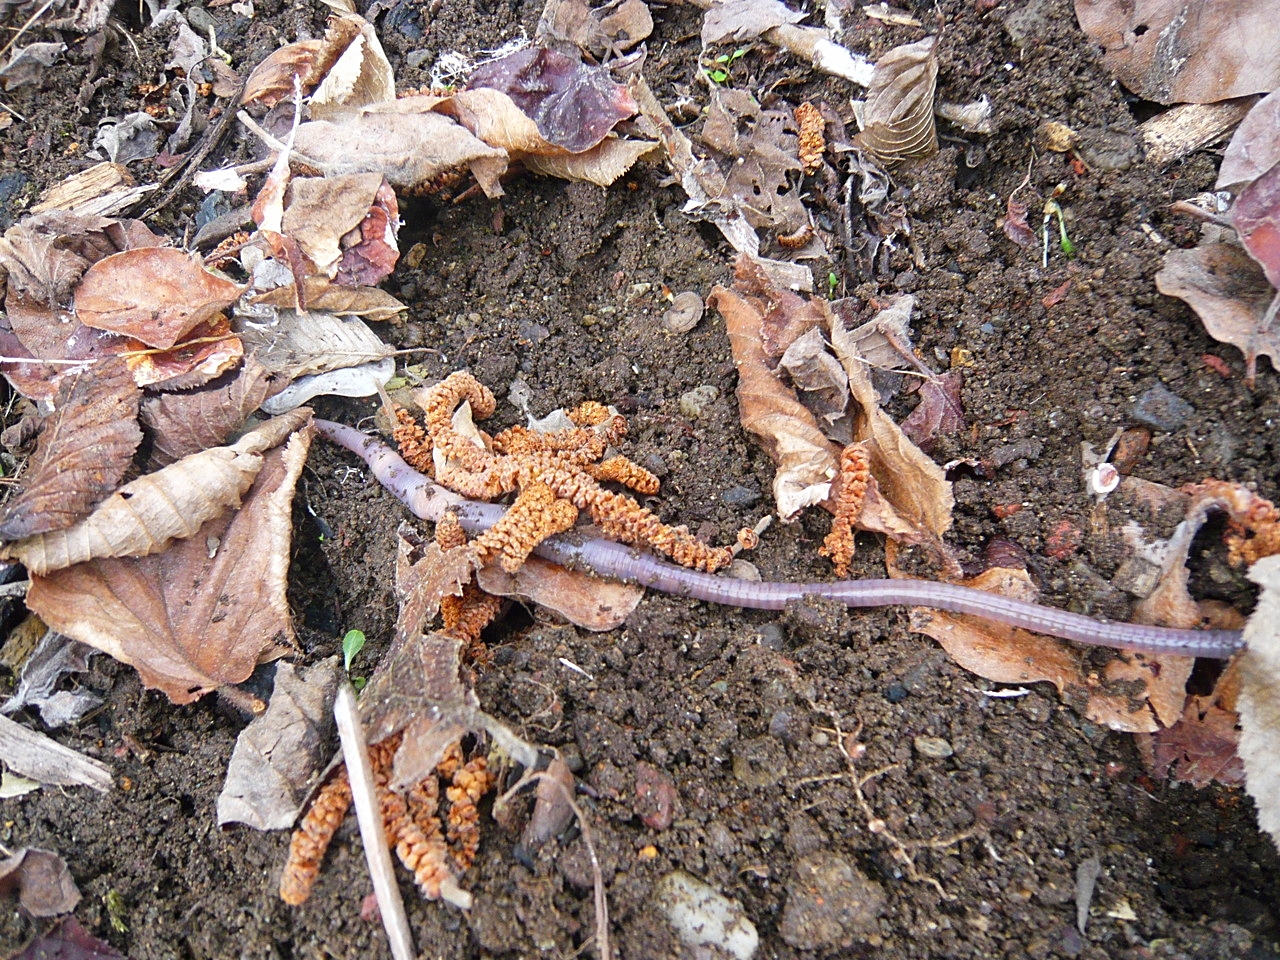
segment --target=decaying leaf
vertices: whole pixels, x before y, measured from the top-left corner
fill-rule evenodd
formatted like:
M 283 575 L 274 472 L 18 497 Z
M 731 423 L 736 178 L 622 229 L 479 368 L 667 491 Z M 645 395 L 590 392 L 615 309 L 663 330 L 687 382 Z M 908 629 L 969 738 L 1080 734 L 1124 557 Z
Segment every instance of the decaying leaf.
M 174 248 L 153 247 L 116 253 L 93 264 L 85 273 L 75 291 L 75 308 L 78 318 L 87 326 L 133 337 L 149 346 L 167 350 L 186 337 L 195 327 L 212 319 L 237 299 L 241 291 L 240 285 L 206 270 L 198 257 Z
M 0 715 L 0 758 L 9 769 L 44 784 L 64 786 L 88 786 L 102 793 L 110 791 L 113 785 L 110 768 L 98 761 L 61 744 L 46 735 L 30 729 Z
M 1280 163 L 1277 163 L 1241 190 L 1231 211 L 1232 222 L 1245 248 L 1261 266 L 1272 287 L 1280 289 Z
M 162 551 L 171 540 L 193 537 L 205 522 L 236 506 L 263 466 L 263 454 L 304 423 L 310 411 L 297 411 L 267 422 L 232 445 L 205 450 L 124 485 L 105 500 L 88 517 L 73 526 L 0 546 L 0 556 L 21 560 L 32 574 L 39 576 L 95 558 L 145 556 Z
M 102 697 L 82 686 L 69 690 L 54 690 L 62 676 L 88 671 L 90 657 L 98 652 L 47 628 L 35 649 L 23 662 L 17 690 L 0 707 L 0 713 L 11 714 L 25 708 L 34 708 L 48 728 L 55 729 L 74 722 L 102 703 Z
M 1280 27 L 1270 0 L 1239 0 L 1229 3 L 1201 3 L 1194 0 L 1148 0 L 1139 4 L 1128 0 L 1075 0 L 1075 13 L 1084 32 L 1104 49 L 1104 62 L 1121 83 L 1143 98 L 1161 103 L 1209 103 L 1255 93 L 1267 93 L 1280 86 Z
M 34 848 L 20 848 L 0 862 L 0 892 L 7 893 L 17 888 L 19 901 L 24 909 L 33 917 L 48 917 L 71 912 L 80 900 L 81 896 L 66 864 L 61 857 L 51 851 Z
M 68 916 L 58 920 L 52 928 L 32 941 L 22 952 L 13 956 L 11 960 L 99 960 L 128 960 L 109 945 L 86 932 L 74 916 Z
M 253 297 L 253 304 L 293 310 L 312 310 L 320 314 L 329 314 L 340 317 L 359 317 L 364 320 L 377 321 L 391 320 L 407 310 L 407 306 L 379 287 L 345 286 L 330 282 L 324 277 L 312 276 L 304 279 L 301 290 L 294 284 L 273 289 Z
M 1254 181 L 1280 162 L 1280 89 L 1262 98 L 1252 107 L 1236 129 L 1223 155 L 1216 184 L 1218 190 L 1233 188 Z
M 52 66 L 66 49 L 66 44 L 61 42 L 37 42 L 15 48 L 8 60 L 0 69 L 0 87 L 7 91 L 36 82 L 48 75 L 48 68 Z
M 525 168 L 534 173 L 571 181 L 589 183 L 602 187 L 610 186 L 628 172 L 639 159 L 652 153 L 657 146 L 652 142 L 639 140 L 626 140 L 609 138 L 584 153 L 558 156 L 529 155 L 522 158 Z
M 1244 631 L 1245 651 L 1239 655 L 1241 686 L 1238 702 L 1242 730 L 1237 750 L 1244 766 L 1247 792 L 1256 802 L 1259 825 L 1272 836 L 1274 842 L 1280 847 L 1280 685 L 1280 556 L 1269 556 L 1258 560 L 1249 571 L 1249 578 L 1261 587 L 1261 595 Z
M 938 144 L 933 112 L 938 66 L 936 51 L 937 37 L 928 37 L 914 43 L 895 47 L 877 61 L 865 103 L 857 113 L 860 131 L 854 141 L 887 166 L 937 152 Z
M 1226 243 L 1212 243 L 1185 250 L 1173 250 L 1166 254 L 1161 269 L 1155 276 L 1158 291 L 1166 295 L 1179 297 L 1189 304 L 1214 339 L 1237 347 L 1245 354 L 1248 379 L 1254 379 L 1258 356 L 1268 356 L 1274 365 L 1280 364 L 1280 328 L 1265 325 L 1267 309 L 1276 294 L 1259 265 L 1241 248 Z
M 460 548 L 444 551 L 435 541 L 421 545 L 403 526 L 399 532 L 396 568 L 396 592 L 399 610 L 392 647 L 393 653 L 404 644 L 420 636 L 438 612 L 441 600 L 447 596 L 459 596 L 478 568 L 479 562 L 473 550 Z
M 1187 697 L 1184 715 L 1175 724 L 1152 735 L 1149 745 L 1143 747 L 1144 756 L 1150 750 L 1150 764 L 1154 777 L 1163 778 L 1171 775 L 1174 780 L 1202 788 L 1215 781 L 1228 786 L 1240 786 L 1244 781 L 1244 764 L 1237 755 L 1239 715 L 1201 697 Z
M 964 429 L 966 425 L 961 399 L 964 378 L 961 370 L 953 369 L 939 376 L 923 380 L 918 391 L 920 400 L 916 407 L 901 425 L 903 431 L 910 440 L 923 451 L 930 452 L 937 436 L 955 433 Z
M 149 397 L 142 403 L 141 416 L 153 439 L 152 461 L 157 467 L 179 461 L 186 456 L 223 444 L 263 402 L 273 387 L 272 376 L 256 358 L 251 356 L 240 370 L 225 380 L 195 392 L 167 394 Z
M 332 370 L 318 374 L 299 377 L 282 390 L 262 402 L 262 409 L 269 414 L 278 415 L 294 409 L 318 396 L 368 397 L 374 395 L 392 379 L 395 373 L 395 358 L 388 357 L 380 361 Z
M 294 488 L 308 449 L 310 429 L 295 431 L 285 445 L 256 455 L 263 464 L 240 509 L 214 517 L 186 539 L 175 541 L 162 553 L 149 556 L 99 559 L 77 564 L 47 576 L 33 576 L 27 602 L 53 628 L 137 668 L 144 685 L 162 690 L 174 703 L 188 703 L 215 688 L 247 679 L 257 664 L 288 653 L 292 635 L 286 591 L 292 523 L 291 508 Z M 274 433 L 306 419 L 300 414 L 272 420 Z M 271 435 L 260 434 L 256 443 L 263 444 Z
M 323 75 L 308 101 L 311 116 L 316 119 L 330 119 L 371 104 L 395 100 L 395 83 L 393 70 L 372 25 L 355 13 L 346 13 L 331 19 L 326 32 L 324 48 L 318 53 L 313 73 L 323 69 Z
M 530 46 L 506 56 L 483 64 L 474 71 L 468 81 L 469 89 L 489 88 L 503 92 L 535 123 L 540 134 L 553 144 L 573 153 L 581 153 L 603 140 L 617 123 L 634 115 L 638 108 L 626 88 L 616 83 L 606 68 L 584 64 L 556 51 L 536 46 Z
M 277 49 L 257 64 L 248 77 L 241 99 L 242 104 L 258 102 L 269 108 L 281 100 L 294 96 L 295 80 L 302 81 L 311 73 L 319 52 L 326 42 L 319 39 L 310 39 L 291 43 Z
M 598 579 L 582 571 L 572 570 L 531 555 L 514 574 L 507 573 L 496 563 L 484 566 L 476 572 L 478 585 L 485 592 L 497 596 L 512 597 L 531 602 L 559 613 L 575 625 L 593 631 L 611 630 L 621 626 L 643 598 L 644 589 L 636 585 Z
M 379 361 L 391 354 L 391 348 L 358 318 L 343 319 L 329 314 L 304 311 L 280 310 L 271 323 L 253 322 L 246 318 L 237 322 L 241 337 L 257 359 L 270 371 L 292 381 L 302 376 Z
M 613 0 L 593 10 L 585 0 L 550 0 L 544 7 L 535 32 L 536 41 L 543 46 L 552 46 L 560 41 L 569 43 L 599 59 L 610 53 L 625 52 L 641 42 L 653 32 L 653 20 L 645 0 Z
M 768 368 L 760 341 L 760 329 L 763 313 L 759 306 L 732 290 L 717 285 L 708 297 L 708 304 L 719 311 L 724 318 L 738 374 L 737 392 L 740 417 L 744 429 L 757 438 L 769 454 L 776 467 L 773 491 L 778 514 L 784 520 L 791 520 L 805 507 L 828 500 L 837 470 L 839 447 L 824 436 L 811 412 L 797 400 L 793 392 L 779 381 Z
M 225 782 L 216 804 L 218 825 L 239 822 L 263 831 L 291 828 L 309 792 L 332 758 L 333 702 L 342 674 L 341 658 L 332 657 L 299 671 L 286 661 L 278 665 L 269 707 L 240 733 L 230 761 Z
M 374 286 L 393 271 L 399 252 L 395 242 L 399 214 L 394 194 L 379 173 L 367 173 L 323 178 L 295 177 L 291 182 L 288 203 L 283 215 L 282 232 L 296 241 L 303 252 L 323 275 L 351 286 Z M 349 236 L 358 229 L 353 240 Z
M 1160 729 L 1161 723 L 1171 724 L 1181 715 L 1186 683 L 1195 659 L 1183 657 L 1148 658 L 1140 655 L 1112 659 L 1099 677 L 1085 657 L 1084 649 L 1050 638 L 986 621 L 932 610 L 912 609 L 910 628 L 934 638 L 961 667 L 994 682 L 1024 684 L 1047 681 L 1053 683 L 1069 702 L 1082 704 L 1085 717 L 1117 731 L 1150 733 Z M 1025 571 L 994 568 L 967 582 L 968 586 L 1031 600 L 1035 592 Z
M 8 503 L 0 517 L 0 539 L 16 540 L 68 527 L 87 516 L 98 503 L 115 490 L 129 466 L 142 437 L 137 421 L 141 393 L 124 363 L 114 359 L 100 364 L 92 371 L 82 370 L 65 379 L 59 391 L 55 411 L 41 422 L 37 446 L 24 477 L 22 493 Z

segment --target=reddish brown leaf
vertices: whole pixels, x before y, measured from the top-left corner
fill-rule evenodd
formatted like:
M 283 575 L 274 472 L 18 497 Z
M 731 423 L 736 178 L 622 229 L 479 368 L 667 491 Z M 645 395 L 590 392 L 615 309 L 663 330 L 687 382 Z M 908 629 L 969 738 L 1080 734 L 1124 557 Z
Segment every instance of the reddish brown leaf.
M 1000 224 L 1002 230 L 1009 239 L 1021 246 L 1027 248 L 1036 246 L 1038 241 L 1035 233 L 1028 224 L 1026 218 L 1028 208 L 1027 204 L 1015 200 L 1011 193 L 1006 205 L 1006 215 Z
M 180 390 L 202 386 L 236 365 L 244 355 L 244 347 L 240 338 L 231 332 L 230 322 L 226 316 L 219 314 L 192 329 L 188 337 L 170 349 L 152 349 L 132 338 L 123 341 L 121 349 L 137 384 L 159 390 Z
M 953 433 L 963 430 L 966 424 L 961 399 L 961 391 L 963 387 L 963 373 L 959 370 L 951 370 L 944 374 L 922 382 L 919 391 L 920 401 L 912 412 L 901 424 L 902 429 L 909 439 L 928 454 L 937 436 Z
M 302 80 L 308 76 L 325 41 L 317 39 L 293 42 L 274 51 L 255 66 L 247 81 L 241 99 L 243 105 L 257 101 L 269 108 L 281 100 L 293 96 L 295 79 Z
M 525 114 L 535 121 L 539 132 L 549 141 L 574 153 L 583 152 L 603 140 L 617 123 L 634 115 L 639 109 L 625 87 L 614 82 L 606 68 L 586 65 L 555 51 L 531 45 L 506 57 L 484 64 L 475 70 L 468 81 L 468 88 L 491 88 L 507 94 Z
M 15 888 L 19 891 L 19 901 L 27 912 L 36 917 L 47 917 L 69 912 L 74 909 L 81 896 L 64 860 L 54 852 L 35 848 L 21 848 L 0 862 L 0 892 L 7 892 Z
M 399 214 L 394 192 L 378 172 L 318 178 L 295 178 L 290 187 L 288 205 L 282 217 L 282 231 L 297 242 L 302 252 L 322 275 L 331 277 L 338 273 L 338 282 L 353 286 L 376 284 L 392 272 L 399 253 L 395 240 Z
M 234 376 L 224 377 L 207 388 L 189 393 L 169 394 L 146 398 L 141 407 L 142 420 L 153 436 L 152 463 L 159 467 L 181 459 L 189 454 L 223 444 L 261 404 L 271 389 L 271 374 L 251 356 Z
M 30 943 L 22 952 L 14 956 L 11 960 L 128 960 L 109 945 L 88 934 L 73 915 L 61 920 L 50 930 Z
M 374 201 L 360 223 L 356 242 L 344 250 L 334 279 L 337 284 L 350 287 L 375 286 L 394 271 L 399 255 L 396 239 L 399 222 L 398 206 L 394 192 L 384 180 L 378 188 Z
M 75 310 L 84 325 L 133 337 L 152 347 L 169 349 L 186 337 L 193 328 L 216 317 L 240 295 L 241 287 L 231 281 L 211 273 L 203 267 L 199 258 L 173 248 L 152 248 L 126 251 L 106 257 L 87 270 L 75 292 Z
M 1223 156 L 1216 185 L 1219 190 L 1233 188 L 1255 180 L 1280 161 L 1280 91 L 1275 91 L 1258 101 L 1249 111 L 1232 136 Z
M 296 432 L 286 445 L 265 453 L 263 466 L 240 511 L 231 511 L 205 523 L 192 537 L 174 542 L 162 553 L 144 557 L 102 559 L 82 563 L 33 580 L 27 603 L 49 626 L 136 667 L 146 687 L 159 688 L 175 703 L 188 703 L 218 686 L 243 682 L 259 663 L 288 653 L 292 632 L 285 590 L 290 553 L 291 505 L 295 484 L 305 459 L 311 430 Z
M 1239 715 L 1198 697 L 1188 698 L 1183 716 L 1177 723 L 1152 735 L 1150 760 L 1154 776 L 1162 778 L 1171 775 L 1173 779 L 1202 788 L 1215 781 L 1230 786 L 1238 786 L 1244 782 L 1244 766 L 1236 752 L 1240 734 L 1238 729 Z
M 1270 284 L 1280 290 L 1280 163 L 1277 163 L 1241 191 L 1232 209 L 1232 221 L 1246 249 L 1262 267 Z
M 95 505 L 118 487 L 140 442 L 142 433 L 136 422 L 141 394 L 123 362 L 113 359 L 67 378 L 58 394 L 56 409 L 41 425 L 36 451 L 24 477 L 24 491 L 7 505 L 0 517 L 0 539 L 13 540 L 68 527 L 89 514 Z

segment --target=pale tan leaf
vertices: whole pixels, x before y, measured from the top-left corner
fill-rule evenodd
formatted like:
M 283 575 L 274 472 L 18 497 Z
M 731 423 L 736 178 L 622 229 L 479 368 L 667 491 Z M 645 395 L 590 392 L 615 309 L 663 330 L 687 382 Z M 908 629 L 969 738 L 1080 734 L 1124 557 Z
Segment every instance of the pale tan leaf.
M 495 89 L 479 88 L 460 91 L 452 96 L 438 100 L 434 108 L 437 112 L 452 117 L 478 138 L 492 147 L 500 148 L 509 153 L 553 155 L 569 153 L 564 148 L 555 146 L 539 133 L 536 122 L 524 113 L 506 93 Z
M 1280 160 L 1280 90 L 1276 90 L 1254 104 L 1236 129 L 1223 155 L 1216 185 L 1218 190 L 1235 188 L 1258 179 Z M 1250 101 L 1237 101 L 1223 107 L 1227 109 Z
M 485 565 L 476 572 L 477 583 L 484 592 L 498 596 L 519 598 L 553 610 L 575 625 L 591 631 L 608 631 L 622 625 L 644 596 L 644 588 L 635 585 L 599 579 L 581 571 L 571 570 L 536 556 L 529 556 L 515 574 L 506 573 L 498 564 Z
M 895 47 L 877 61 L 859 121 L 861 131 L 854 140 L 885 165 L 933 154 L 938 147 L 933 111 L 938 66 L 936 54 L 937 37 L 928 37 L 914 43 Z
M 590 183 L 606 188 L 628 172 L 637 160 L 660 148 L 658 143 L 610 138 L 603 141 L 595 147 L 581 154 L 557 156 L 526 156 L 522 158 L 526 167 L 532 172 L 567 180 Z
M 49 917 L 72 912 L 82 897 L 64 860 L 51 851 L 34 848 L 20 848 L 0 862 L 0 892 L 7 892 L 16 887 L 19 892 L 19 901 L 24 909 L 34 917 Z
M 399 612 L 392 647 L 393 652 L 407 642 L 421 636 L 439 609 L 441 600 L 446 596 L 459 596 L 480 565 L 474 547 L 461 547 L 444 551 L 434 542 L 419 545 L 402 527 L 399 535 L 396 568 L 396 594 L 399 604 Z
M 409 307 L 379 287 L 365 286 L 354 287 L 330 283 L 319 277 L 308 277 L 304 283 L 303 292 L 307 308 L 318 313 L 325 313 L 343 317 L 356 317 L 375 322 L 391 320 L 405 312 Z
M 197 326 L 213 319 L 235 301 L 241 291 L 240 285 L 205 270 L 199 257 L 174 248 L 153 247 L 116 253 L 93 264 L 85 273 L 76 289 L 74 298 L 76 314 L 84 325 L 133 337 L 152 347 L 170 349 Z
M 495 163 L 504 170 L 508 159 L 505 151 L 489 146 L 450 118 L 433 112 L 414 112 L 410 97 L 367 110 L 341 122 L 312 121 L 299 125 L 295 137 L 295 147 L 300 153 L 323 164 L 326 175 L 381 173 L 394 188 L 404 190 L 421 187 L 443 174 L 469 168 L 485 183 L 497 183 L 490 166 Z
M 329 68 L 310 98 L 309 107 L 312 117 L 321 120 L 337 117 L 356 109 L 372 104 L 395 100 L 394 73 L 372 25 L 356 14 L 348 14 L 338 18 L 344 37 L 353 27 L 356 32 L 338 58 Z
M 717 286 L 711 292 L 707 302 L 724 317 L 738 375 L 737 393 L 740 417 L 744 429 L 755 436 L 769 454 L 776 467 L 773 490 L 779 517 L 790 520 L 803 508 L 827 500 L 836 474 L 840 449 L 822 434 L 812 413 L 797 400 L 792 390 L 781 383 L 767 367 L 759 336 L 763 315 L 761 307 L 732 290 Z
M 136 667 L 145 686 L 160 689 L 175 703 L 188 703 L 221 685 L 238 683 L 248 678 L 258 663 L 289 653 L 292 634 L 286 591 L 292 523 L 291 506 L 296 481 L 304 463 L 312 431 L 301 428 L 282 447 L 255 454 L 263 464 L 239 511 L 227 511 L 207 522 L 191 538 L 173 542 L 163 553 L 149 556 L 97 559 L 60 570 L 49 576 L 34 576 L 27 604 L 56 629 Z M 307 417 L 280 418 L 251 444 L 263 450 L 285 428 Z
M 328 177 L 312 178 L 296 177 L 292 180 L 282 222 L 282 232 L 297 242 L 302 251 L 324 275 L 332 277 L 343 252 L 341 241 L 344 235 L 359 226 L 372 205 L 384 178 L 377 172 Z
M 33 575 L 41 575 L 95 558 L 144 556 L 161 552 L 171 540 L 193 537 L 204 523 L 238 504 L 262 467 L 262 454 L 306 421 L 311 411 L 299 410 L 267 422 L 232 445 L 205 450 L 126 484 L 100 504 L 90 516 L 69 528 L 6 544 L 0 550 L 0 556 L 22 561 Z

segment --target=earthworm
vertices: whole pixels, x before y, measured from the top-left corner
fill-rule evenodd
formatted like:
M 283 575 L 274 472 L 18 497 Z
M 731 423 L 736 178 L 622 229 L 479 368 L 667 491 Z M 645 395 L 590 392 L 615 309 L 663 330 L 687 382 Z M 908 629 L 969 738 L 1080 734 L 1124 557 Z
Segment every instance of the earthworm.
M 608 540 L 567 534 L 547 539 L 536 551 L 540 556 L 565 565 L 588 569 L 600 576 L 630 582 L 671 594 L 741 608 L 779 610 L 791 601 L 811 596 L 831 598 L 849 607 L 918 606 L 974 616 L 1002 624 L 1081 643 L 1134 651 L 1150 655 L 1177 655 L 1224 659 L 1243 649 L 1242 631 L 1181 629 L 1101 620 L 956 584 L 906 579 L 853 580 L 825 583 L 751 582 L 690 570 L 637 549 Z M 361 457 L 378 480 L 419 518 L 436 521 L 448 510 L 455 510 L 464 529 L 473 534 L 489 528 L 506 509 L 501 505 L 466 500 L 416 471 L 384 443 L 347 425 L 319 419 L 313 422 L 319 435 Z

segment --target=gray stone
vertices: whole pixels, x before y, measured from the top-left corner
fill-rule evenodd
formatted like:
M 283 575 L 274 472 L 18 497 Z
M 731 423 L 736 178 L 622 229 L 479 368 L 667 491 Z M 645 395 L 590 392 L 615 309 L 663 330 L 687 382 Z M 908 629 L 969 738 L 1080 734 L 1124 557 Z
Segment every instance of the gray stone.
M 885 896 L 880 886 L 867 878 L 845 859 L 829 851 L 818 851 L 802 857 L 796 864 L 794 878 L 788 885 L 786 902 L 778 930 L 785 942 L 798 949 L 820 950 L 838 947 L 845 948 L 867 940 L 878 933 L 877 920 L 885 905 Z
M 1130 409 L 1130 416 L 1135 422 L 1161 432 L 1173 432 L 1181 428 L 1195 412 L 1194 408 L 1186 401 L 1162 384 L 1156 384 L 1139 396 Z

